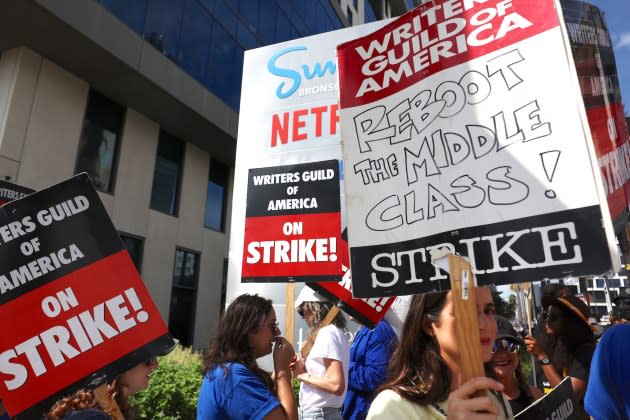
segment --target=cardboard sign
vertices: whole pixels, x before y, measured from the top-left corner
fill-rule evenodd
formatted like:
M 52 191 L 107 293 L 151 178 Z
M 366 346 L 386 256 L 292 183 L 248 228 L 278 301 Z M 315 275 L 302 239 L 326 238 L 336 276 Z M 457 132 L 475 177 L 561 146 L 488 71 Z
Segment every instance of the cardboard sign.
M 81 174 L 57 185 L 4 205 L 0 212 L 0 323 L 11 328 L 0 336 L 0 395 L 10 414 L 18 418 L 37 418 L 58 398 L 84 386 L 94 387 L 111 379 L 132 367 L 172 347 L 174 343 L 120 239 L 87 175 Z
M 558 386 L 528 407 L 519 413 L 514 413 L 517 420 L 577 420 L 581 419 L 579 405 L 576 399 L 573 390 L 570 377 L 566 377 Z
M 469 258 L 479 285 L 515 283 L 548 277 L 559 277 L 606 272 L 619 262 L 603 186 L 598 168 L 576 76 L 555 1 L 508 2 L 493 0 L 482 3 L 430 2 L 406 14 L 374 33 L 338 46 L 345 186 L 352 271 L 354 296 L 365 297 L 400 295 L 449 289 L 448 275 L 430 264 L 430 251 L 440 246 Z
M 247 265 L 247 245 L 256 231 L 250 231 L 250 205 L 252 201 L 250 182 L 250 170 L 280 173 L 284 167 L 333 160 L 337 161 L 339 175 L 337 188 L 340 198 L 340 228 L 333 236 L 339 236 L 346 224 L 346 213 L 343 186 L 344 168 L 340 160 L 342 156 L 339 127 L 336 46 L 341 42 L 367 34 L 387 23 L 376 22 L 246 51 L 244 59 L 241 106 L 240 112 L 231 222 L 227 296 L 228 303 L 243 293 L 258 293 L 273 300 L 280 307 L 285 300 L 285 284 L 275 284 L 268 281 L 283 282 L 290 278 L 296 281 L 307 281 L 313 286 L 312 281 L 298 265 L 294 265 L 279 277 L 274 277 L 271 265 L 252 283 L 252 269 Z M 383 317 L 386 306 L 373 302 L 373 306 L 361 300 L 352 301 L 350 287 L 347 260 L 336 275 L 343 285 L 333 282 L 321 283 L 328 297 L 335 301 L 344 300 L 343 308 L 366 322 L 376 323 Z M 275 199 L 290 198 L 285 191 L 291 184 L 283 184 L 274 194 Z M 347 254 L 347 245 L 337 244 L 337 255 Z M 269 200 L 263 197 L 259 202 L 268 207 Z M 283 215 L 278 218 L 301 217 L 296 215 Z M 273 228 L 277 235 L 282 231 L 278 228 Z M 354 311 L 355 303 L 360 309 Z M 283 269 L 281 264 L 274 268 Z
M 15 184 L 5 181 L 0 180 L 0 206 L 8 202 L 18 199 L 22 198 L 34 192 L 34 190 Z
M 611 40 L 602 15 L 598 8 L 585 2 L 572 0 L 562 2 L 562 9 L 584 103 L 597 155 L 611 216 L 615 224 L 615 233 L 625 232 L 625 224 L 628 219 L 628 205 L 630 201 L 630 146 L 627 127 L 616 68 L 617 69 Z
M 339 163 L 335 160 L 303 164 L 251 169 L 249 174 L 242 281 L 247 282 L 272 281 L 340 281 L 342 272 L 339 254 L 341 228 L 339 178 Z

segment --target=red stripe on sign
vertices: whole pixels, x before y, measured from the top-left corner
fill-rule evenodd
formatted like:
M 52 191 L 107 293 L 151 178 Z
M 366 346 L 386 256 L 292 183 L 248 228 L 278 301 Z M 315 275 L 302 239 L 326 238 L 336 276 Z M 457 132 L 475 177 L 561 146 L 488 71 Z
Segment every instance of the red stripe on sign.
M 167 333 L 167 329 L 148 293 L 127 252 L 123 250 L 27 293 L 0 306 L 0 320 L 3 325 L 12 325 L 11 334 L 0 334 L 0 391 L 9 412 L 21 412 L 55 393 L 163 335 Z
M 427 6 L 416 8 L 374 33 L 340 45 L 337 50 L 340 75 L 340 104 L 343 109 L 376 101 L 412 85 L 431 75 L 525 40 L 559 25 L 558 15 L 553 0 L 508 1 L 504 0 L 489 0 L 484 2 L 468 1 L 429 2 Z
M 302 276 L 341 276 L 341 255 L 339 250 L 341 223 L 340 213 L 335 213 L 310 214 L 261 217 L 251 217 L 246 219 L 242 271 L 242 277 L 279 277 Z

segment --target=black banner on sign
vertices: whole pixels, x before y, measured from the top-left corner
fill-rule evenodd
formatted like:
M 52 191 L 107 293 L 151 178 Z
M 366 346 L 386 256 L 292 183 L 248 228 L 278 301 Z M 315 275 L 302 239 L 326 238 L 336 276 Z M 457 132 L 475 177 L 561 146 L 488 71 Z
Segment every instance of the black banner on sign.
M 353 279 L 353 295 L 360 298 L 433 292 L 450 289 L 450 281 L 447 274 L 431 264 L 431 250 L 444 247 L 457 254 L 467 256 L 470 260 L 479 286 L 491 284 L 500 285 L 527 281 L 532 278 L 554 278 L 606 272 L 610 267 L 609 255 L 601 251 L 607 249 L 606 238 L 599 222 L 601 215 L 598 205 L 538 216 L 528 217 L 490 225 L 472 227 L 393 244 L 358 247 L 351 248 L 351 264 Z M 369 264 L 359 264 L 354 261 L 369 261 Z
M 250 169 L 248 183 L 246 217 L 254 217 L 286 215 L 331 213 L 340 211 L 339 187 L 339 164 L 337 160 L 325 161 L 265 168 Z
M 0 180 L 0 205 L 3 205 L 8 202 L 15 200 L 20 199 L 36 191 L 16 184 L 5 181 Z
M 514 415 L 516 420 L 577 420 L 581 419 L 580 414 L 581 410 L 574 394 L 571 382 L 570 377 L 566 377 L 563 381 L 550 392 L 519 413 Z

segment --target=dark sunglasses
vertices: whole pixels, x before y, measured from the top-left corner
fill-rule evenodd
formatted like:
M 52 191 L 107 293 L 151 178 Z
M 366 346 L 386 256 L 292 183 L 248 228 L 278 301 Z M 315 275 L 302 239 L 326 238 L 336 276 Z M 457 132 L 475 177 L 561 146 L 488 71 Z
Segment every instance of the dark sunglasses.
M 500 350 L 510 353 L 517 353 L 520 349 L 520 344 L 508 339 L 499 339 L 494 342 L 492 352 L 495 353 Z
M 302 307 L 298 307 L 300 308 L 297 308 L 297 312 L 299 316 L 303 318 L 304 316 L 304 309 Z

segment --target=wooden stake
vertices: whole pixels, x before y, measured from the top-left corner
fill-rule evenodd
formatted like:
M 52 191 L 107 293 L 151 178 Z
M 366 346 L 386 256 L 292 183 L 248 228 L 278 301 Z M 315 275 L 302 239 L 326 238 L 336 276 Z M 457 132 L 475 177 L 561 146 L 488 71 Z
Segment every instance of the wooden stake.
M 114 399 L 110 398 L 107 391 L 108 384 L 103 384 L 93 390 L 96 399 L 103 410 L 114 420 L 125 420 L 125 419 L 117 403 Z
M 470 264 L 462 257 L 449 254 L 448 261 L 454 310 L 454 314 L 456 321 L 456 333 L 460 357 L 461 381 L 463 383 L 474 377 L 484 377 L 485 373 L 481 353 L 481 349 L 477 311 L 475 280 Z
M 331 324 L 334 319 L 339 312 L 339 308 L 335 305 L 333 305 L 324 319 L 320 324 L 317 329 L 308 339 L 304 344 L 300 352 L 303 358 L 306 359 L 312 347 L 317 336 L 317 332 L 322 328 L 327 325 Z
M 287 283 L 285 291 L 285 315 L 284 336 L 291 345 L 295 347 L 295 283 Z

